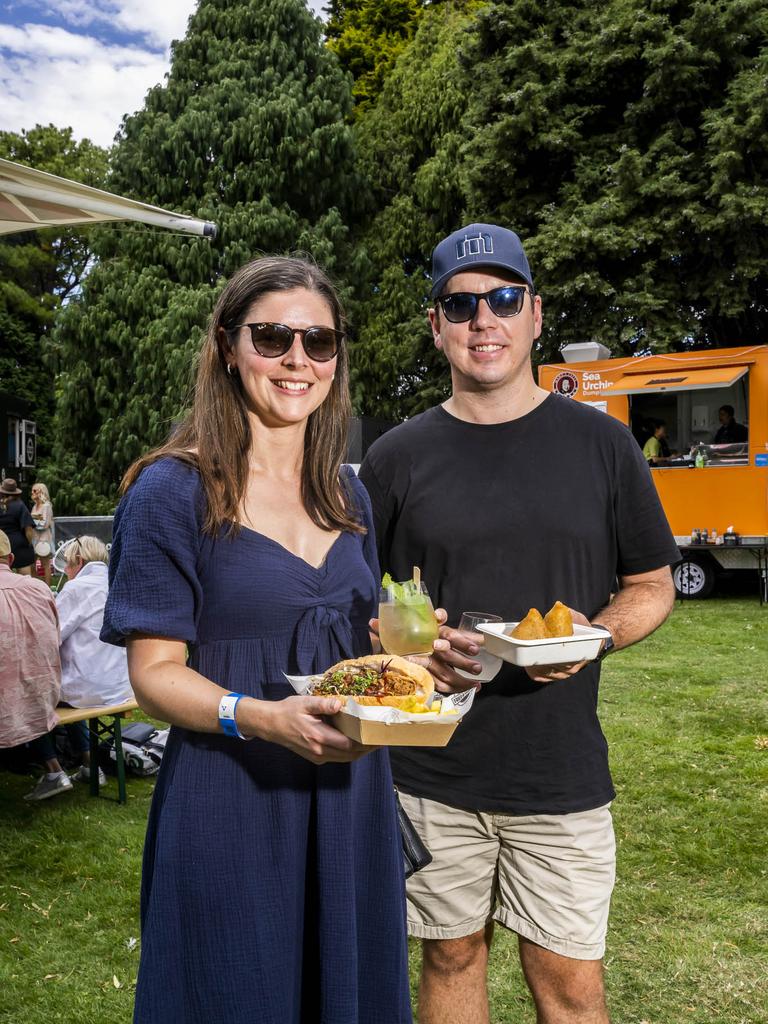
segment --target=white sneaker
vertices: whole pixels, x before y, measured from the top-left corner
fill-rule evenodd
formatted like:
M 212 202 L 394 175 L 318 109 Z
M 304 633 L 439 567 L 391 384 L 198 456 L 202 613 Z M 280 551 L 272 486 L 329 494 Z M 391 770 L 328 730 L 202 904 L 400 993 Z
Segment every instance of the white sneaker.
M 71 791 L 73 788 L 72 783 L 64 771 L 49 773 L 41 776 L 35 788 L 23 797 L 27 801 L 39 801 L 44 800 L 66 791 Z
M 81 767 L 70 777 L 72 781 L 85 782 L 90 782 L 91 776 L 91 771 L 89 766 L 81 765 Z M 99 766 L 98 773 L 98 783 L 99 787 L 104 786 L 107 781 L 104 771 Z

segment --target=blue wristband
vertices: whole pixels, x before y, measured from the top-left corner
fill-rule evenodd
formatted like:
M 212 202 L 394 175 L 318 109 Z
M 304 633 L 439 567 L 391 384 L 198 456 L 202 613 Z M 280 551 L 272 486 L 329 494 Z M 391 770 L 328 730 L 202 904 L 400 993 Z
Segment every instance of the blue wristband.
M 226 695 L 221 700 L 219 706 L 219 723 L 222 730 L 226 735 L 246 739 L 246 738 L 239 730 L 236 723 L 236 710 L 238 702 L 246 695 L 232 692 Z

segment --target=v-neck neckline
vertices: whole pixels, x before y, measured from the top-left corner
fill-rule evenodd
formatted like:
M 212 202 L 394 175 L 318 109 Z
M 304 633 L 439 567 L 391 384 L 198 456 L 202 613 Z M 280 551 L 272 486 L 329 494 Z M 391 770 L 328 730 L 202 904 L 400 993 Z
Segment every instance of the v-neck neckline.
M 340 531 L 338 535 L 327 549 L 321 562 L 319 565 L 314 565 L 304 558 L 296 553 L 274 538 L 261 532 L 248 527 L 241 523 L 237 523 L 238 527 L 242 530 L 259 538 L 270 543 L 295 560 L 301 563 L 309 569 L 317 573 L 326 570 L 331 554 L 344 535 L 344 531 Z

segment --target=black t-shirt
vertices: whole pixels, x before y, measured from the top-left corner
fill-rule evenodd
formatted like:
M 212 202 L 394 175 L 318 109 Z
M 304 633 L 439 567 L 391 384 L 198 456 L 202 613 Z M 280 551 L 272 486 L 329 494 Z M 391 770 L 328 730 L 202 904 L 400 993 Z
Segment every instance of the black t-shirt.
M 27 539 L 24 529 L 34 526 L 34 521 L 26 506 L 20 499 L 11 499 L 6 502 L 5 507 L 0 502 L 0 529 L 8 536 L 14 556 L 14 567 L 18 569 L 26 567 L 34 563 L 35 559 L 34 549 Z
M 552 395 L 525 417 L 499 424 L 481 425 L 460 421 L 438 406 L 388 432 L 371 447 L 359 472 L 372 500 L 381 568 L 398 580 L 410 578 L 413 565 L 420 566 L 434 604 L 448 610 L 448 624 L 456 626 L 462 611 L 484 611 L 518 621 L 534 606 L 544 614 L 557 599 L 591 617 L 607 603 L 617 576 L 648 572 L 680 559 L 643 455 L 628 429 L 611 417 L 566 398 Z M 532 681 L 523 670 L 505 663 L 495 679 L 481 688 L 469 713 L 445 748 L 391 748 L 395 781 L 405 791 L 460 807 L 517 814 L 574 812 L 600 806 L 613 798 L 606 743 L 597 718 L 599 667 L 593 664 L 567 680 L 542 684 Z
M 726 443 L 742 443 L 748 441 L 748 430 L 746 426 L 735 421 L 731 420 L 728 424 L 721 425 L 716 434 L 713 443 L 717 444 Z

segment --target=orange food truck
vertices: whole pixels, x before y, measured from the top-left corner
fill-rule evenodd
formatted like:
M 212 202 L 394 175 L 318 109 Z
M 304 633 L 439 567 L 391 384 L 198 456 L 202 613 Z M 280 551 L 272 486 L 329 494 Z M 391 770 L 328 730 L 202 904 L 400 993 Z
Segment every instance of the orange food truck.
M 608 358 L 608 350 L 596 342 L 568 345 L 561 351 L 566 362 L 539 366 L 539 385 L 547 390 L 587 404 L 626 423 L 649 458 L 652 475 L 683 558 L 672 572 L 680 596 L 707 597 L 712 591 L 719 573 L 737 569 L 758 570 L 761 601 L 768 600 L 768 345 L 674 353 L 631 358 Z M 662 442 L 644 447 L 649 438 L 661 434 Z

